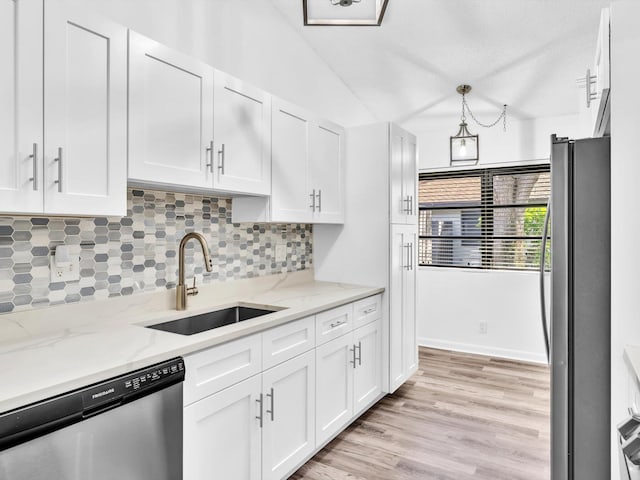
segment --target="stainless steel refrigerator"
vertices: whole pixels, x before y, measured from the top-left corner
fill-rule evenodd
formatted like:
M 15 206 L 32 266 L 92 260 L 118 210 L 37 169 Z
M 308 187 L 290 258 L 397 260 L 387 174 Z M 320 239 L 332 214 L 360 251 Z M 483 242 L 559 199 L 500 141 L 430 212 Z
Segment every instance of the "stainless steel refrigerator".
M 551 480 L 607 480 L 610 476 L 610 248 L 610 139 L 606 138 L 571 140 L 553 135 L 551 141 L 551 289 L 550 347 L 551 377 Z

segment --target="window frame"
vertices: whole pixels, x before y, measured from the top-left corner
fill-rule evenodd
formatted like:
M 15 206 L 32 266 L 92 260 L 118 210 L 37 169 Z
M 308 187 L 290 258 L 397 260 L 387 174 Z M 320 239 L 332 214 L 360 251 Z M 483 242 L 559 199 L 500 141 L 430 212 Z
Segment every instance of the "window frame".
M 429 207 L 423 207 L 418 198 L 419 214 L 423 211 L 432 211 L 458 209 L 462 211 L 468 211 L 479 210 L 483 220 L 480 230 L 480 235 L 472 236 L 454 235 L 450 236 L 428 235 L 420 235 L 420 228 L 418 228 L 418 242 L 424 239 L 478 240 L 480 242 L 481 264 L 477 266 L 471 265 L 457 265 L 429 264 L 419 263 L 419 267 L 440 268 L 468 269 L 484 271 L 507 271 L 530 272 L 539 271 L 539 268 L 523 268 L 502 266 L 497 267 L 493 265 L 494 240 L 528 240 L 540 238 L 526 235 L 498 236 L 493 235 L 494 221 L 494 209 L 523 208 L 547 208 L 547 203 L 494 204 L 494 177 L 503 175 L 518 174 L 550 173 L 550 163 L 542 163 L 541 164 L 467 169 L 461 170 L 447 170 L 435 172 L 420 172 L 418 176 L 418 186 L 422 180 L 466 178 L 480 177 L 480 202 L 472 205 L 465 205 L 462 200 L 459 205 L 452 205 Z M 547 237 L 548 242 L 551 237 L 550 232 Z

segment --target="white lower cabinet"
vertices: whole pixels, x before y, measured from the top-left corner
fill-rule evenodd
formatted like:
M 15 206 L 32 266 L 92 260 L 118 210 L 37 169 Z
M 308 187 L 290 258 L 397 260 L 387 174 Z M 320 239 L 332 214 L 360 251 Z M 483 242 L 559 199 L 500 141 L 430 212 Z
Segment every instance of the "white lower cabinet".
M 382 395 L 382 320 L 372 315 L 381 298 L 377 296 L 323 312 L 246 337 L 185 356 L 186 375 L 184 389 L 184 480 L 283 480 L 298 468 L 323 445 Z M 331 317 L 352 326 L 351 317 L 355 305 L 359 320 L 365 324 L 355 330 L 351 327 L 343 335 L 324 342 L 316 337 L 316 329 Z
M 382 390 L 381 366 L 382 364 L 382 343 L 381 320 L 378 320 L 354 331 L 354 347 L 357 347 L 357 357 L 358 363 L 353 370 L 354 378 L 354 403 L 353 412 L 357 415 L 366 409 L 380 394 Z
M 353 337 L 351 332 L 318 347 L 316 351 L 317 372 L 316 389 L 317 400 L 316 413 L 316 441 L 319 446 L 330 438 L 352 419 L 353 411 Z
M 263 417 L 262 446 L 262 480 L 280 480 L 315 450 L 315 361 L 314 352 L 310 351 L 268 370 L 263 373 Z
M 315 450 L 315 356 L 313 350 L 289 360 L 241 382 L 184 407 L 184 480 L 212 480 L 216 479 L 235 480 L 281 480 Z
M 211 480 L 215 479 L 236 480 L 261 480 L 261 453 L 262 447 L 260 421 L 260 396 L 262 380 L 259 374 L 217 393 L 209 396 L 184 408 L 184 480 Z
M 330 439 L 354 418 L 354 413 L 358 414 L 373 402 L 381 393 L 381 319 L 373 322 L 320 346 L 316 350 L 317 379 L 316 384 L 316 442 L 319 446 Z
M 390 344 L 389 356 L 390 366 L 390 391 L 394 391 L 401 385 L 417 370 L 418 364 L 416 329 L 416 266 L 417 255 L 416 251 L 417 237 L 414 225 L 392 225 L 391 231 L 390 278 L 390 292 L 389 296 L 390 308 L 389 328 L 390 332 L 389 340 Z

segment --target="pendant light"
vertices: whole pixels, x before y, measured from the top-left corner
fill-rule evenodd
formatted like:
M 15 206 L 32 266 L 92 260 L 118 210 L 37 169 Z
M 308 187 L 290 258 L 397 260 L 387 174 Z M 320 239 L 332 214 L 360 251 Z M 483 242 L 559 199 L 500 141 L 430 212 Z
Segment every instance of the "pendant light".
M 476 165 L 479 160 L 479 135 L 475 135 L 470 132 L 467 127 L 465 112 L 468 112 L 475 122 L 479 125 L 488 128 L 495 126 L 502 118 L 505 132 L 506 130 L 506 109 L 507 105 L 504 105 L 502 112 L 496 121 L 491 124 L 484 124 L 478 121 L 470 110 L 466 101 L 466 96 L 473 88 L 469 85 L 460 85 L 455 89 L 462 97 L 462 108 L 461 121 L 457 134 L 450 137 L 450 166 Z

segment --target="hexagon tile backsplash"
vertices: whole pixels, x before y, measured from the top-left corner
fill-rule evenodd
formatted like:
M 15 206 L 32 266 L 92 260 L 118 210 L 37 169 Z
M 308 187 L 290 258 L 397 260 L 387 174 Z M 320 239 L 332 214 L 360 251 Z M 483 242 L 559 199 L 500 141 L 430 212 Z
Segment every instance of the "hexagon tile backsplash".
M 127 217 L 70 218 L 50 217 L 0 217 L 0 313 L 130 294 L 175 286 L 178 266 L 178 242 L 187 231 L 203 232 L 208 241 L 214 264 L 212 273 L 205 272 L 201 251 L 191 241 L 186 248 L 186 275 L 189 280 L 195 273 L 198 283 L 253 277 L 310 268 L 312 261 L 312 225 L 233 224 L 231 220 L 231 199 L 198 195 L 129 189 Z M 60 244 L 69 245 L 71 255 L 80 255 L 80 281 L 50 283 L 49 254 Z M 275 262 L 275 244 L 286 244 L 286 261 Z

